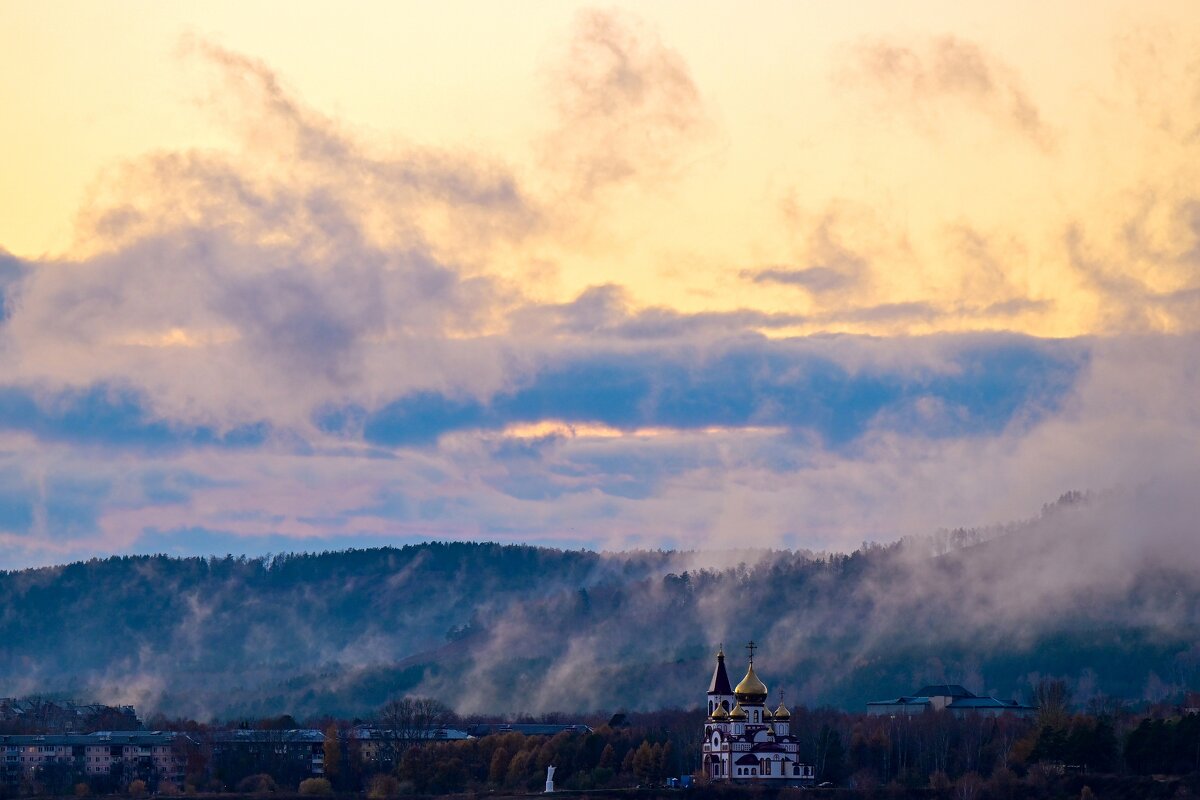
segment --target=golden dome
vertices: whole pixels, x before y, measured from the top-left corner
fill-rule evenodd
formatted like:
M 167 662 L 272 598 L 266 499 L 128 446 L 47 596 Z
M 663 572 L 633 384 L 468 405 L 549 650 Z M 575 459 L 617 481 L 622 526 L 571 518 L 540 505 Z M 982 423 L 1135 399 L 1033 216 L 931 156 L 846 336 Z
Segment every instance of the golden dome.
M 768 694 L 767 686 L 756 676 L 752 662 L 749 666 L 747 674 L 735 688 L 734 693 L 740 703 L 760 705 L 764 702 Z
M 743 710 L 739 702 L 730 713 L 729 711 L 729 718 L 732 720 L 745 720 L 748 716 L 744 709 Z
M 711 716 L 712 719 L 719 720 L 728 719 L 730 715 L 725 709 L 723 705 L 718 704 Z
M 778 721 L 783 720 L 790 720 L 791 713 L 784 705 L 781 700 L 779 707 L 774 712 L 774 719 Z

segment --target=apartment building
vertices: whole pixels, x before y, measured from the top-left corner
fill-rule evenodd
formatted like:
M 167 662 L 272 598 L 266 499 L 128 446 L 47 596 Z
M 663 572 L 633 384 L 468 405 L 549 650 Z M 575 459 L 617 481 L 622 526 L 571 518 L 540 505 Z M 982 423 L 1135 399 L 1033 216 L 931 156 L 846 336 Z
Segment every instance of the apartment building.
M 0 756 L 3 760 L 0 782 L 16 786 L 23 779 L 35 779 L 50 770 L 67 767 L 86 777 L 106 775 L 118 776 L 125 782 L 140 779 L 155 783 L 167 782 L 181 786 L 186 759 L 186 744 L 195 745 L 186 735 L 172 732 L 116 732 L 103 731 L 89 734 L 0 735 Z

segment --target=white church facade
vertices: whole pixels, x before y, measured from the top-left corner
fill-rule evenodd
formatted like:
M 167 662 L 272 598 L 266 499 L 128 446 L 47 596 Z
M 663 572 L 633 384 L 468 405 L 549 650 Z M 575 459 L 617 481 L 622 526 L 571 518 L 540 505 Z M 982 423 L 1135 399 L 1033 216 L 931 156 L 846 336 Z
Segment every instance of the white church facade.
M 767 707 L 768 689 L 755 673 L 753 654 L 756 645 L 752 642 L 746 647 L 750 652 L 747 674 L 735 688 L 731 688 L 722 647 L 717 654 L 717 661 L 707 695 L 708 714 L 702 747 L 704 771 L 709 780 L 771 786 L 806 786 L 814 783 L 814 766 L 800 762 L 798 739 L 791 734 L 790 723 L 791 715 L 781 699 L 777 708 L 773 711 Z

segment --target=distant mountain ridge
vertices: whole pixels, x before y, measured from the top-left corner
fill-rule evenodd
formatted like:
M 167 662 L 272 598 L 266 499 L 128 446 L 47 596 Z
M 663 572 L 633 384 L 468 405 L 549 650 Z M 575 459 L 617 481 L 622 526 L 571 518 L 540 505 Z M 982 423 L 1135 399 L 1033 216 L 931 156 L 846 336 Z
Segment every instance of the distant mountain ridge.
M 759 671 L 773 691 L 784 687 L 792 702 L 852 708 L 933 682 L 961 683 L 976 692 L 1017 699 L 1038 676 L 1066 676 L 1080 701 L 1099 693 L 1151 699 L 1200 684 L 1200 579 L 1188 560 L 1147 551 L 1131 562 L 1125 541 L 1104 527 L 1121 516 L 1111 499 L 1070 496 L 1027 523 L 829 555 L 780 551 L 734 554 L 649 551 L 605 553 L 479 543 L 443 543 L 262 558 L 119 557 L 0 575 L 0 696 L 55 692 L 205 719 L 283 713 L 365 715 L 400 693 L 430 694 L 462 712 L 531 712 L 695 706 L 701 701 L 716 643 L 725 641 L 732 673 L 741 669 L 740 642 L 759 640 Z

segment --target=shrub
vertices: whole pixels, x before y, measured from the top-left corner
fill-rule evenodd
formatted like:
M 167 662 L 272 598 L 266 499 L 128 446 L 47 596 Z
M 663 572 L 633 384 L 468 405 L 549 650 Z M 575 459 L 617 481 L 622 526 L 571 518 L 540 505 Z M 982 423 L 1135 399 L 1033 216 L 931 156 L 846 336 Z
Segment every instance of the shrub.
M 258 794 L 265 793 L 276 792 L 278 788 L 273 778 L 269 775 L 265 773 L 261 773 L 245 777 L 235 787 L 237 792 L 242 793 Z
M 139 779 L 131 782 L 128 787 L 128 793 L 130 797 L 137 798 L 143 797 L 146 793 L 146 789 L 147 789 L 145 781 Z
M 299 793 L 303 795 L 332 795 L 332 789 L 330 781 L 324 778 L 309 778 L 300 783 L 298 789 Z
M 400 794 L 400 785 L 398 780 L 394 776 L 384 773 L 373 776 L 370 780 L 368 786 L 367 796 L 369 800 L 389 800 L 396 797 Z

